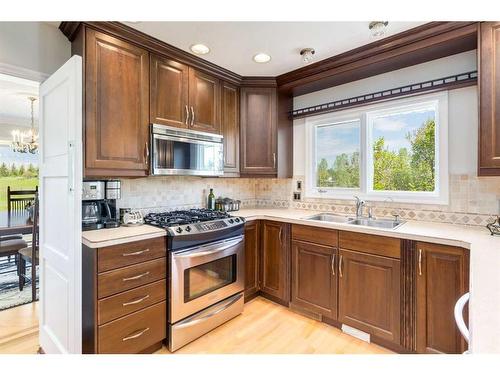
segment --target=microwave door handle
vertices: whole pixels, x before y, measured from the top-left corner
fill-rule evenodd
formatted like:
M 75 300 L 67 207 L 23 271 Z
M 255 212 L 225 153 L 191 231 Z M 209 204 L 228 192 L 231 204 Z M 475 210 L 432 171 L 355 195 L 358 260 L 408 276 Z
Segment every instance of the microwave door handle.
M 221 306 L 215 306 L 206 310 L 199 314 L 195 315 L 190 318 L 186 319 L 185 321 L 178 325 L 178 328 L 184 328 L 198 324 L 222 312 L 227 309 L 235 303 L 242 298 L 242 293 L 241 293 L 229 299 Z
M 206 246 L 202 246 L 192 250 L 179 254 L 174 254 L 174 258 L 194 258 L 209 255 L 215 254 L 221 252 L 237 245 L 243 241 L 245 237 L 241 236 L 236 239 L 225 242 L 218 243 Z

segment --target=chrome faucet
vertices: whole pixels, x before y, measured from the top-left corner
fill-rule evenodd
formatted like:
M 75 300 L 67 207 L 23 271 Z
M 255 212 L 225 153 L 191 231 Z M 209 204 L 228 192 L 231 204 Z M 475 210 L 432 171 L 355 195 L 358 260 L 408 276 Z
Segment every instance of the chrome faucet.
M 357 196 L 354 196 L 355 200 L 356 208 L 356 218 L 361 218 L 363 215 L 363 209 L 366 203 Z

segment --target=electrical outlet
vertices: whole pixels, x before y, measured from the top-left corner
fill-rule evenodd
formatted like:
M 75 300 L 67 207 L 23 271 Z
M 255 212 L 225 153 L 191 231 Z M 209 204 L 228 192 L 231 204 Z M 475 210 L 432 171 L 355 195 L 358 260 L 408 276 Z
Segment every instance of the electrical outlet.
M 297 190 L 301 190 L 302 188 L 302 181 L 298 180 L 299 181 L 296 181 Z
M 296 201 L 300 201 L 301 199 L 301 193 L 299 192 L 294 192 L 293 195 L 293 200 Z

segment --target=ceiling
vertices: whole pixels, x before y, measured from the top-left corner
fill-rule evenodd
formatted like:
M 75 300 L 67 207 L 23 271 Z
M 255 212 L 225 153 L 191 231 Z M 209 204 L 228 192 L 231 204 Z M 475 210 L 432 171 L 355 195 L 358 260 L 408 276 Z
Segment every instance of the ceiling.
M 30 102 L 27 96 L 34 96 L 38 97 L 39 83 L 6 75 L 0 73 L 0 143 L 4 143 L 12 140 L 11 131 L 16 129 L 23 130 L 28 130 L 31 126 L 31 111 Z M 35 126 L 37 126 L 38 114 L 38 101 L 34 102 L 34 110 Z
M 304 66 L 299 53 L 302 48 L 314 48 L 316 52 L 314 58 L 315 62 L 372 42 L 376 40 L 370 33 L 368 28 L 369 22 L 123 22 L 129 26 L 188 52 L 191 45 L 198 43 L 203 43 L 211 49 L 209 53 L 200 57 L 243 76 L 276 76 Z M 395 34 L 420 25 L 426 22 L 389 22 L 385 37 Z M 253 61 L 252 57 L 261 51 L 272 56 L 271 62 L 260 64 Z

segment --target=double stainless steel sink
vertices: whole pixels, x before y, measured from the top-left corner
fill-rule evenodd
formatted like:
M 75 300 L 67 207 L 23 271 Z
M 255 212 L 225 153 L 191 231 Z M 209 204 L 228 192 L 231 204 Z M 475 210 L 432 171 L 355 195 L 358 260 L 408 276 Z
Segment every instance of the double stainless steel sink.
M 359 218 L 352 218 L 339 215 L 332 214 L 326 213 L 321 213 L 309 217 L 305 217 L 304 219 L 325 222 L 343 223 L 353 225 L 373 227 L 387 229 L 395 229 L 406 222 L 399 220 L 381 219 L 369 218 L 365 217 Z

